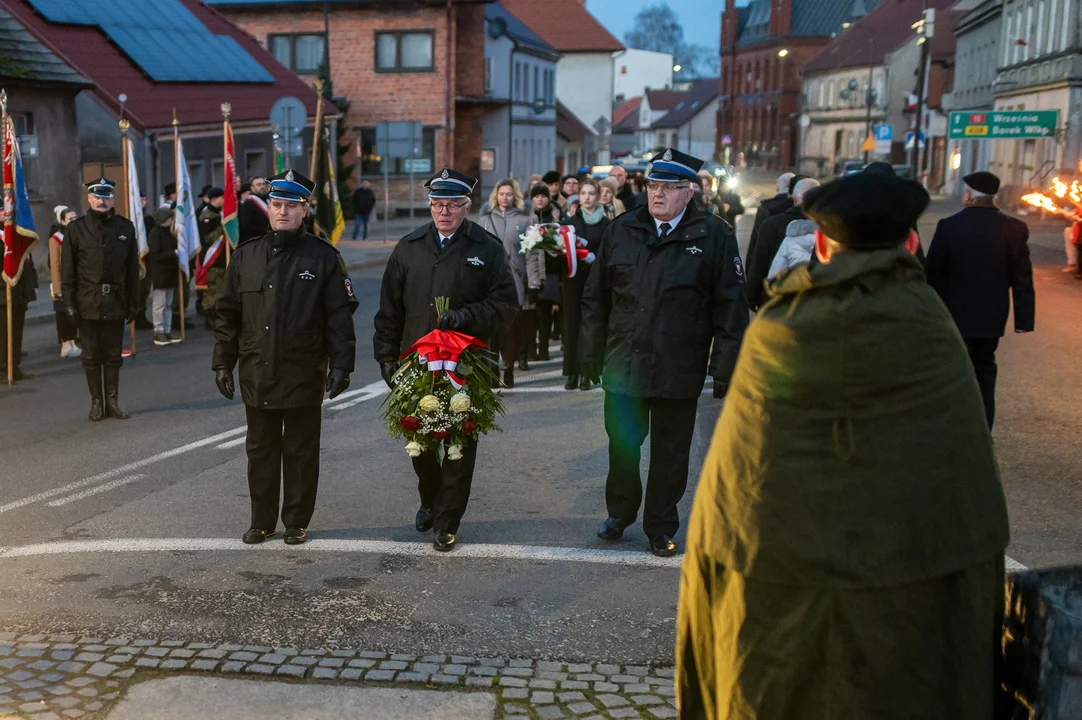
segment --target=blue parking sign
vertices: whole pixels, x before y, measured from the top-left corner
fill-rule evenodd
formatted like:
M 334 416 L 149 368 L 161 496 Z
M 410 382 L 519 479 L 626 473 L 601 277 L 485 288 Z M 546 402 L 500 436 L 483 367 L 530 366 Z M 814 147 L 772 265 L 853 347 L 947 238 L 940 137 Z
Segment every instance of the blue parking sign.
M 891 141 L 893 136 L 893 126 L 889 124 L 875 126 L 875 136 L 877 141 Z

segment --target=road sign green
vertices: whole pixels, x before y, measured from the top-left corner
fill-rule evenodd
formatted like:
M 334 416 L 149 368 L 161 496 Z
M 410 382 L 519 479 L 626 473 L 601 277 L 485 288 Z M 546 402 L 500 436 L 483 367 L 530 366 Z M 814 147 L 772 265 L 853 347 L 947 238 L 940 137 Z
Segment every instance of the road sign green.
M 1059 110 L 1009 111 L 956 111 L 949 114 L 949 139 L 1017 139 L 1054 137 L 1058 121 Z

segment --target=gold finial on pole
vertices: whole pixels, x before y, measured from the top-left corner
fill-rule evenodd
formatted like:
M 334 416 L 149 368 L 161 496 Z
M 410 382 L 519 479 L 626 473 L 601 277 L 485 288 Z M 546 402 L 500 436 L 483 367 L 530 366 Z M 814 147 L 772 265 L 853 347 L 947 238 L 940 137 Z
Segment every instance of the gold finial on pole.
M 3 113 L 6 114 L 8 99 L 6 89 L 0 89 L 0 106 L 2 106 Z
M 180 124 L 177 118 L 176 108 L 174 106 L 172 109 L 172 113 L 173 117 L 172 124 L 175 128 L 176 127 Z

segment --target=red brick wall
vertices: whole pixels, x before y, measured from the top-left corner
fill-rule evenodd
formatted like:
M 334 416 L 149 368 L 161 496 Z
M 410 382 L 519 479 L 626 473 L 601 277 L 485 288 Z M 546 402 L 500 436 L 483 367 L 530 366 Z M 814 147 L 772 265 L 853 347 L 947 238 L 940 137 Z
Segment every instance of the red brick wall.
M 378 121 L 420 120 L 426 127 L 437 126 L 434 169 L 448 163 L 467 173 L 478 169 L 464 166 L 454 158 L 460 148 L 470 151 L 466 165 L 478 165 L 482 140 L 480 127 L 471 122 L 460 125 L 453 114 L 448 118 L 448 78 L 454 78 L 453 95 L 479 95 L 483 93 L 484 11 L 481 5 L 460 6 L 455 9 L 455 29 L 449 33 L 445 8 L 415 5 L 403 2 L 401 7 L 384 4 L 375 9 L 331 9 L 329 25 L 330 61 L 334 93 L 349 100 L 350 106 L 344 118 L 349 131 L 340 139 L 344 143 L 356 143 L 354 128 L 374 126 Z M 433 53 L 434 71 L 411 73 L 376 73 L 375 68 L 375 32 L 383 30 L 408 30 L 413 29 L 433 30 L 434 34 Z M 267 47 L 270 34 L 320 32 L 325 28 L 322 12 L 268 12 L 263 8 L 259 13 L 231 11 L 228 18 Z M 392 199 L 405 203 L 408 197 L 408 179 L 393 179 L 390 187 Z M 382 179 L 372 178 L 373 188 L 382 205 Z M 446 128 L 450 119 L 456 138 L 448 146 Z M 416 204 L 424 203 L 424 193 L 415 191 Z M 455 50 L 448 63 L 449 34 Z M 356 155 L 348 153 L 345 162 L 352 163 Z M 315 75 L 304 78 L 315 83 Z

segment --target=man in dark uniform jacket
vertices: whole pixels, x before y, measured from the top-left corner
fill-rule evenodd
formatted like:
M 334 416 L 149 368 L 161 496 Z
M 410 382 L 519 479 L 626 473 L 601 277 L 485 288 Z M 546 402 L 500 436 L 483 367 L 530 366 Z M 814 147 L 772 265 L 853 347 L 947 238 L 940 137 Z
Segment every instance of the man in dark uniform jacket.
M 283 497 L 281 511 L 286 544 L 303 544 L 314 509 L 319 473 L 321 413 L 324 391 L 333 399 L 347 388 L 355 360 L 355 336 L 352 315 L 358 305 L 342 258 L 333 246 L 301 229 L 314 183 L 291 170 L 271 179 L 270 208 L 271 230 L 261 237 L 239 245 L 226 272 L 216 303 L 215 343 L 212 366 L 219 391 L 230 400 L 234 395 L 233 368 L 240 363 L 239 381 L 248 424 L 246 447 L 253 522 L 242 538 L 246 544 L 260 543 L 276 533 L 280 491 Z
M 35 378 L 32 373 L 24 373 L 21 369 L 21 364 L 25 319 L 29 304 L 37 298 L 38 276 L 32 255 L 28 255 L 18 278 L 12 289 L 12 380 L 16 382 Z M 7 365 L 7 294 L 0 282 L 0 382 L 6 381 Z M 0 241 L 0 248 L 4 247 L 2 241 Z
M 396 246 L 388 262 L 382 281 L 380 308 L 375 317 L 374 354 L 384 379 L 390 387 L 402 352 L 436 327 L 458 331 L 485 340 L 507 324 L 518 300 L 517 294 L 502 242 L 468 219 L 476 179 L 446 168 L 427 183 L 433 221 L 404 237 Z M 461 448 L 462 460 L 439 459 L 439 451 L 428 451 L 413 459 L 421 502 L 414 524 L 419 533 L 434 529 L 434 549 L 445 552 L 454 549 L 458 527 L 468 504 L 477 454 L 477 443 L 465 443 Z M 437 319 L 434 308 L 435 297 L 448 297 L 451 307 Z
M 938 222 L 927 256 L 927 280 L 947 306 L 966 344 L 982 394 L 989 428 L 993 426 L 995 411 L 994 395 L 997 373 L 995 353 L 1005 329 L 1013 296 L 1015 333 L 1027 333 L 1034 329 L 1035 297 L 1028 243 L 1028 225 L 1000 212 L 993 203 L 1000 184 L 999 178 L 988 172 L 977 172 L 964 177 L 963 210 Z
M 747 251 L 745 256 L 750 259 L 756 247 L 762 224 L 770 217 L 784 211 L 792 206 L 791 193 L 792 186 L 791 181 L 796 177 L 794 173 L 787 172 L 780 175 L 777 180 L 777 195 L 761 201 L 754 220 Z
M 126 419 L 130 416 L 120 408 L 118 401 L 119 373 L 123 363 L 122 350 L 124 326 L 137 314 L 141 299 L 139 254 L 135 228 L 131 221 L 115 213 L 115 183 L 103 177 L 86 184 L 89 212 L 67 226 L 62 251 L 62 283 L 67 313 L 79 330 L 83 347 L 82 360 L 92 400 L 90 420 L 99 421 L 106 417 Z
M 582 300 L 581 361 L 592 379 L 604 375 L 605 425 L 609 440 L 609 470 L 606 483 L 607 518 L 597 536 L 614 542 L 636 518 L 643 497 L 639 469 L 642 443 L 651 434 L 651 458 L 642 525 L 655 556 L 672 556 L 678 551 L 672 539 L 679 527 L 677 505 L 686 490 L 690 451 L 698 401 L 708 369 L 714 380 L 713 396 L 720 399 L 726 392 L 749 316 L 742 263 L 734 235 L 724 221 L 691 205 L 696 174 L 704 162 L 669 148 L 654 158 L 648 180 L 649 204 L 614 220 L 606 230 Z
M 238 207 L 239 243 L 243 243 L 249 240 L 264 236 L 270 227 L 268 202 L 267 202 L 270 186 L 265 178 L 257 177 L 252 179 L 249 185 L 251 194 Z

